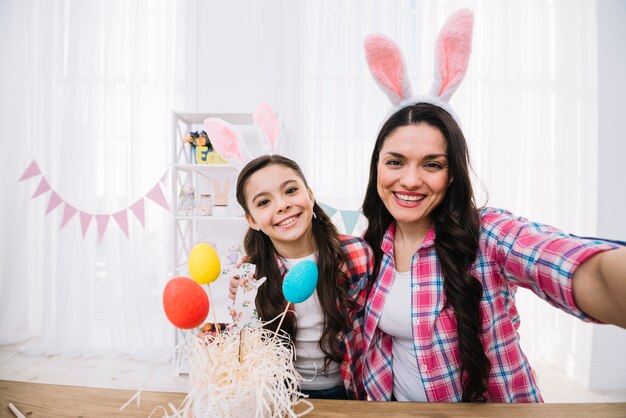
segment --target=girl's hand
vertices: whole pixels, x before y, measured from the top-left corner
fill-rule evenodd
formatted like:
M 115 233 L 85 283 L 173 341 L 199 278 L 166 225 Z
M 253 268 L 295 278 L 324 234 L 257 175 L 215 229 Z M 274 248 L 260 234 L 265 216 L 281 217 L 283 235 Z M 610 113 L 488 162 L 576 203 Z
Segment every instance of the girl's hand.
M 240 276 L 237 275 L 233 276 L 229 279 L 229 298 L 234 302 L 238 287 L 240 279 L 241 279 Z
M 229 280 L 229 298 L 234 302 L 241 277 L 238 275 L 233 275 Z M 237 263 L 236 268 L 240 268 L 243 263 L 247 263 L 249 261 L 249 257 L 245 255 L 244 255 L 241 260 Z

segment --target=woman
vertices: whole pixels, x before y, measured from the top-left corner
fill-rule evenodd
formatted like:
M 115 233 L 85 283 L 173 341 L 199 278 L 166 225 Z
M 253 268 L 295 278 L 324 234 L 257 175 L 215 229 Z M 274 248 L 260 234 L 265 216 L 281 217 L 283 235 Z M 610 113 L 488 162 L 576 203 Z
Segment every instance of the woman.
M 518 332 L 519 322 L 514 296 L 518 286 L 527 288 L 555 306 L 586 321 L 596 320 L 626 327 L 626 248 L 606 242 L 576 238 L 549 226 L 531 222 L 500 209 L 476 208 L 469 173 L 469 159 L 466 141 L 454 116 L 440 105 L 418 102 L 397 110 L 380 129 L 372 155 L 369 180 L 363 207 L 369 225 L 364 237 L 374 251 L 376 279 L 366 305 L 364 384 L 369 397 L 375 400 L 396 400 L 443 402 L 458 401 L 537 402 L 542 399 L 531 369 L 521 349 Z

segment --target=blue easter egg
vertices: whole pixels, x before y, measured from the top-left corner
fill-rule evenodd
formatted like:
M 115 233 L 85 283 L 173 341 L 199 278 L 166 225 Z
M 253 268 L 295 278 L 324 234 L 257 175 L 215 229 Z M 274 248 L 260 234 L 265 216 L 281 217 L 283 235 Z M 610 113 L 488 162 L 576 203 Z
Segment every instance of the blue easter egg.
M 318 270 L 315 262 L 309 260 L 305 260 L 295 265 L 292 269 L 287 272 L 283 281 L 282 288 L 285 299 L 292 303 L 301 303 L 310 297 L 315 290 L 318 278 Z

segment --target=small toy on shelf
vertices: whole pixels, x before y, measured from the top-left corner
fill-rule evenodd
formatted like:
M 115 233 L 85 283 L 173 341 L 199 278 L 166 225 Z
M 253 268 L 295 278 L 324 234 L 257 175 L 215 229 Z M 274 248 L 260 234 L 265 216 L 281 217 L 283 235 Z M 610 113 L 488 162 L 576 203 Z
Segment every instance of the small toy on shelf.
M 212 144 L 206 131 L 197 131 L 195 132 L 190 132 L 182 138 L 182 143 L 190 145 L 190 161 L 196 164 L 228 164 L 228 162 L 220 157 L 216 152 Z
M 208 136 L 205 131 L 198 132 L 195 140 L 195 162 L 199 164 L 208 164 L 207 157 L 209 152 L 213 150 L 211 143 Z
M 194 208 L 195 204 L 195 192 L 193 187 L 189 185 L 182 186 L 179 194 L 178 209 L 178 216 L 189 216 L 193 215 Z

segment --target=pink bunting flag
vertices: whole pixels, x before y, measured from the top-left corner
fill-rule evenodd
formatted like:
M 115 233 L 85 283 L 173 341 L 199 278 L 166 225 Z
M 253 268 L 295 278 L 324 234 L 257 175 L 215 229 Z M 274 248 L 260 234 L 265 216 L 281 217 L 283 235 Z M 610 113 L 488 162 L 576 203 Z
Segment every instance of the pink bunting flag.
M 50 197 L 48 204 L 47 211 L 46 209 L 45 215 L 49 214 L 52 210 L 56 208 L 59 204 L 63 202 L 63 201 L 59 195 L 53 190 Z
M 82 227 L 83 238 L 85 237 L 87 229 L 88 229 L 90 223 L 93 216 L 93 215 L 86 213 L 81 211 L 80 213 L 81 229 Z
M 110 215 L 95 215 L 96 220 L 97 222 L 99 238 L 99 242 L 101 241 L 103 237 L 107 227 Z
M 167 181 L 169 169 L 167 169 L 159 181 L 160 183 L 165 184 L 166 180 Z
M 128 229 L 127 210 L 125 208 L 124 210 L 117 212 L 112 215 L 114 219 L 120 227 L 126 236 L 128 238 L 129 238 Z
M 92 218 L 96 218 L 100 242 L 103 238 L 111 215 L 127 237 L 129 239 L 129 231 L 127 210 L 131 210 L 145 229 L 145 207 L 144 198 L 140 199 L 128 208 L 110 215 L 96 215 L 78 210 L 63 200 L 59 194 L 51 188 L 45 177 L 42 176 L 39 184 L 31 199 L 37 197 L 52 189 L 45 215 L 47 215 L 62 203 L 64 203 L 64 209 L 59 230 L 64 228 L 78 211 L 79 214 L 83 238 L 85 237 L 91 222 Z M 150 191 L 145 196 L 161 206 L 168 211 L 170 211 L 169 205 L 161 187 L 168 179 L 167 175 L 170 169 L 168 169 Z M 24 172 L 18 181 L 26 180 L 35 176 L 42 175 L 37 163 L 33 160 Z
M 135 215 L 143 227 L 145 228 L 145 217 L 144 202 L 143 197 L 130 207 L 131 210 Z
M 18 181 L 22 181 L 30 178 L 34 176 L 42 174 L 36 162 L 32 161 L 31 163 L 25 171 Z
M 160 187 L 160 183 L 157 183 L 148 193 L 146 196 L 155 202 L 160 205 L 168 211 L 170 210 L 165 197 Z
M 51 188 L 44 176 L 42 178 L 37 189 L 31 198 L 31 199 L 37 197 L 51 189 Z
M 64 211 L 60 228 L 61 229 L 68 223 L 70 219 L 74 216 L 77 211 L 77 209 L 73 207 L 66 202 L 65 203 Z

